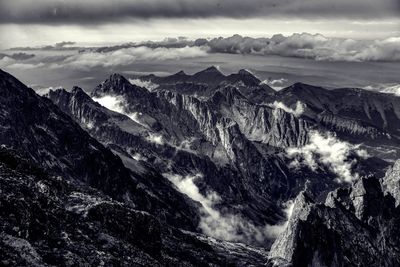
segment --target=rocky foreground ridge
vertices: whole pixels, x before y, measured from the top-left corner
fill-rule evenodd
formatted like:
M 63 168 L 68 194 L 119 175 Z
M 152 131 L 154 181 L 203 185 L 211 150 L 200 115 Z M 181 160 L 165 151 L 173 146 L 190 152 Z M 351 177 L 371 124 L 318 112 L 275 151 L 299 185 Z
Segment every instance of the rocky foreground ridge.
M 296 197 L 293 213 L 286 229 L 278 238 L 273 245 L 269 254 L 275 266 L 398 266 L 400 262 L 399 248 L 400 244 L 400 208 L 398 204 L 400 173 L 400 161 L 399 159 L 381 180 L 374 177 L 362 178 L 349 186 L 340 188 L 328 194 L 325 203 L 316 203 L 310 194 L 305 191 L 301 193 Z

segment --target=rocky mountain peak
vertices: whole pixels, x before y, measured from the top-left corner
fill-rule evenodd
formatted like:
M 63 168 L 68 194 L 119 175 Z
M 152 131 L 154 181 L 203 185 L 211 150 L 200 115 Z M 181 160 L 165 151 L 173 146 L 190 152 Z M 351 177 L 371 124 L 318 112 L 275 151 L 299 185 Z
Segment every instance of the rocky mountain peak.
M 175 73 L 176 76 L 186 76 L 187 74 L 182 70 L 178 71 L 180 72 Z
M 14 77 L 8 73 L 0 69 L 0 92 L 4 95 L 2 96 L 7 96 L 8 94 L 12 95 L 23 94 L 27 94 L 29 90 L 30 91 L 33 92 L 33 90 L 32 89 L 28 89 L 24 84 Z
M 215 73 L 222 74 L 218 68 L 214 66 L 211 66 L 207 68 L 197 73 Z
M 241 69 L 237 74 L 237 78 L 238 80 L 243 82 L 244 85 L 249 86 L 258 86 L 261 82 L 254 74 L 249 71 L 245 69 Z M 234 74 L 230 77 L 234 77 L 236 75 Z
M 110 76 L 110 77 L 102 83 L 97 86 L 92 92 L 91 95 L 97 97 L 108 94 L 124 94 L 131 95 L 134 97 L 139 97 L 149 92 L 146 89 L 133 85 L 123 76 L 119 74 L 115 73 L 111 75 Z
M 71 89 L 71 93 L 75 95 L 79 95 L 82 94 L 87 95 L 85 91 L 81 88 L 77 86 L 73 86 L 72 91 Z
M 113 82 L 124 82 L 122 83 L 128 82 L 129 84 L 129 82 L 125 77 L 118 73 L 114 73 L 110 75 L 109 80 Z
M 390 193 L 395 199 L 396 203 L 396 207 L 400 205 L 400 159 L 396 161 L 392 167 L 388 169 L 384 178 L 381 179 L 381 183 L 384 191 L 386 195 L 387 194 Z
M 71 91 L 72 96 L 75 98 L 79 99 L 80 101 L 91 102 L 92 100 L 90 96 L 81 88 L 77 86 L 74 86 Z

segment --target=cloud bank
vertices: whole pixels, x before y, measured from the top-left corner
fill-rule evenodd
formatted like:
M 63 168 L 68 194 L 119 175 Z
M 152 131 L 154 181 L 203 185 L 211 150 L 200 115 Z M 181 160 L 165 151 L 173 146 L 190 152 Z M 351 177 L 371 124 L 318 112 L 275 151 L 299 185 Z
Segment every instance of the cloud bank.
M 369 157 L 366 151 L 359 148 L 359 145 L 355 145 L 339 140 L 334 134 L 330 133 L 323 134 L 316 131 L 311 131 L 309 134 L 309 143 L 302 147 L 295 147 L 287 148 L 286 152 L 289 157 L 294 159 L 292 166 L 296 167 L 302 164 L 309 166 L 314 171 L 322 165 L 327 167 L 338 176 L 339 181 L 346 182 L 350 182 L 359 178 L 358 174 L 352 172 L 353 165 L 357 163 L 357 159 L 349 159 L 349 158 L 353 152 L 358 156 L 364 158 Z
M 210 0 L 138 0 L 134 1 L 126 0 L 116 0 L 112 1 L 100 0 L 88 0 L 84 1 L 76 0 L 61 1 L 47 0 L 15 0 L 11 1 L 2 1 L 0 11 L 0 23 L 39 23 L 43 24 L 60 23 L 68 24 L 84 23 L 91 24 L 125 20 L 129 18 L 134 19 L 167 18 L 201 18 L 220 17 L 237 18 L 260 17 L 313 18 L 345 18 L 352 19 L 359 18 L 363 19 L 395 17 L 399 12 L 399 3 L 395 0 L 337 0 L 333 3 L 329 1 L 313 0 L 293 1 L 271 0 L 252 0 L 248 1 L 236 0 L 224 0 L 220 1 Z
M 259 38 L 243 37 L 239 35 L 235 35 L 227 38 L 215 38 L 208 41 L 206 45 L 209 47 L 209 52 L 214 53 L 248 54 L 263 55 L 276 55 L 288 57 L 295 57 L 312 59 L 320 61 L 353 61 L 357 62 L 366 61 L 400 61 L 400 37 L 393 37 L 381 40 L 367 41 L 369 40 L 359 40 L 336 38 L 329 38 L 320 34 L 296 33 L 286 37 L 280 34 L 272 36 L 271 38 Z
M 126 66 L 131 64 L 136 61 L 152 61 L 175 60 L 186 58 L 199 58 L 207 55 L 207 52 L 203 49 L 199 47 L 188 47 L 188 46 L 180 48 L 166 48 L 162 47 L 153 49 L 148 47 L 141 46 L 139 47 L 135 47 L 119 49 L 114 51 L 102 53 L 96 52 L 85 52 L 76 54 L 66 58 L 65 60 L 54 64 L 53 67 L 65 67 L 80 70 L 84 70 L 96 67 L 101 67 L 106 68 L 120 66 Z
M 168 48 L 201 47 L 206 49 L 208 53 L 247 54 L 260 55 L 275 55 L 287 57 L 294 57 L 311 59 L 321 61 L 351 61 L 355 62 L 370 61 L 400 61 L 400 37 L 394 37 L 378 40 L 358 40 L 328 37 L 320 34 L 300 33 L 295 33 L 289 36 L 284 36 L 278 33 L 270 38 L 260 38 L 244 37 L 237 34 L 230 37 L 222 37 L 210 39 L 201 39 L 191 40 L 184 38 L 168 38 L 159 42 L 150 42 L 132 43 L 119 46 L 98 48 L 93 50 L 98 52 L 109 51 L 141 46 L 152 48 Z
M 370 40 L 360 40 L 326 37 L 320 34 L 296 33 L 289 36 L 284 36 L 280 33 L 269 38 L 260 38 L 244 37 L 240 35 L 235 35 L 226 38 L 222 37 L 210 39 L 202 39 L 190 40 L 184 37 L 176 38 L 170 38 L 156 42 L 150 41 L 135 43 L 128 43 L 114 46 L 98 47 L 70 47 L 66 45 L 74 42 L 65 42 L 49 46 L 17 48 L 22 51 L 45 50 L 80 50 L 77 54 L 70 56 L 58 64 L 74 68 L 89 68 L 95 66 L 109 67 L 118 66 L 126 66 L 136 60 L 178 60 L 184 58 L 197 58 L 216 53 L 252 55 L 264 56 L 273 55 L 285 57 L 292 57 L 310 59 L 318 61 L 343 61 L 352 62 L 385 61 L 395 62 L 400 60 L 400 37 L 392 37 L 384 39 Z M 265 83 L 275 86 L 285 83 L 285 80 L 265 81 Z
M 93 50 L 99 52 L 121 50 L 128 49 L 125 47 L 146 47 L 154 49 L 159 49 L 163 48 L 172 49 L 186 48 L 188 53 L 192 53 L 196 56 L 196 52 L 189 49 L 195 47 L 201 48 L 201 52 L 216 53 L 241 54 L 264 55 L 274 55 L 286 57 L 294 57 L 310 59 L 321 61 L 347 61 L 352 62 L 375 61 L 400 61 L 400 37 L 392 37 L 380 40 L 358 40 L 338 38 L 326 37 L 320 34 L 296 33 L 289 36 L 284 36 L 280 34 L 275 35 L 270 38 L 260 38 L 244 37 L 240 35 L 235 35 L 226 38 L 222 37 L 210 39 L 205 39 L 189 40 L 185 38 L 169 38 L 159 42 L 147 42 L 127 44 L 120 46 L 97 48 Z
M 183 176 L 177 174 L 167 173 L 162 174 L 175 185 L 179 191 L 185 194 L 195 201 L 199 202 L 202 206 L 200 210 L 201 214 L 201 218 L 199 226 L 202 229 L 203 233 L 218 239 L 229 241 L 261 244 L 268 239 L 274 239 L 282 232 L 283 232 L 287 224 L 287 221 L 277 225 L 256 226 L 250 222 L 247 221 L 239 215 L 228 213 L 222 213 L 214 207 L 222 200 L 216 192 L 209 191 L 205 197 L 200 193 L 199 189 L 195 183 L 195 179 L 199 179 L 203 176 L 199 174 Z M 284 210 L 287 220 L 290 218 L 292 209 L 292 203 L 288 202 Z

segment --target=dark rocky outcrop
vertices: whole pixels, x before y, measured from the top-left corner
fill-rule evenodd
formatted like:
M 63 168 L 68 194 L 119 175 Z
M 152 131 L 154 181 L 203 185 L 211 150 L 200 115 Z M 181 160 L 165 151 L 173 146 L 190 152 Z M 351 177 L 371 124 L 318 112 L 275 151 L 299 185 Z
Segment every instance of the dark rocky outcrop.
M 400 244 L 400 232 L 398 225 L 400 221 L 399 208 L 395 206 L 395 200 L 391 194 L 385 194 L 378 181 L 375 177 L 361 178 L 349 186 L 335 190 L 329 194 L 324 204 L 314 202 L 311 196 L 306 192 L 302 192 L 296 199 L 292 215 L 285 231 L 278 238 L 273 245 L 270 252 L 271 261 L 277 266 L 398 266 L 400 262 L 400 257 L 398 249 Z
M 192 230 L 196 229 L 198 219 L 197 208 L 185 200 L 185 196 L 178 192 L 158 173 L 149 173 L 141 174 L 127 169 L 119 157 L 114 154 L 107 148 L 93 138 L 72 119 L 48 99 L 37 95 L 32 89 L 28 88 L 6 72 L 0 72 L 0 111 L 0 143 L 17 150 L 31 160 L 51 173 L 72 181 L 86 184 L 100 190 L 106 194 L 117 200 L 126 202 L 133 207 L 160 215 L 160 219 Z M 83 99 L 88 96 L 80 94 Z M 75 92 L 79 93 L 79 89 L 75 88 Z
M 133 209 L 128 205 L 116 201 L 96 190 L 85 185 L 75 183 L 56 176 L 49 175 L 46 171 L 19 156 L 17 151 L 1 147 L 0 152 L 0 266 L 204 266 L 208 265 L 219 266 L 260 266 L 267 261 L 267 254 L 264 250 L 253 248 L 240 244 L 217 241 L 194 233 L 186 232 L 162 224 L 153 216 L 145 212 Z
M 400 160 L 397 160 L 393 165 L 392 167 L 387 170 L 386 174 L 381 180 L 382 187 L 385 194 L 389 194 L 394 197 L 396 202 L 396 206 L 399 206 L 400 202 Z

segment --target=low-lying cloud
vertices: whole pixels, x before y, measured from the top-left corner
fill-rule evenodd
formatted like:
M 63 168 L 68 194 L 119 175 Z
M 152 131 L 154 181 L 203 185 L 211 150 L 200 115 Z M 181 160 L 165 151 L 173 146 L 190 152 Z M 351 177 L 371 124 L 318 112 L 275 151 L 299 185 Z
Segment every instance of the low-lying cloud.
M 76 42 L 68 41 L 64 41 L 62 42 L 56 43 L 53 45 L 49 45 L 33 47 L 16 47 L 9 49 L 12 50 L 22 50 L 29 51 L 40 50 L 44 51 L 51 50 L 75 50 L 80 48 L 75 46 Z
M 305 109 L 306 105 L 300 101 L 297 101 L 294 109 L 290 107 L 289 107 L 282 102 L 276 101 L 272 102 L 274 103 L 267 105 L 270 106 L 272 108 L 277 109 L 281 109 L 288 113 L 290 113 L 298 117 L 302 115 Z
M 24 52 L 20 52 L 18 53 L 8 54 L 0 53 L 0 68 L 9 67 L 7 68 L 15 69 L 19 69 L 24 70 L 44 66 L 43 62 L 29 63 L 29 60 L 35 58 L 35 54 L 29 54 Z
M 164 176 L 172 182 L 177 188 L 181 192 L 187 195 L 193 200 L 198 202 L 202 205 L 200 210 L 201 218 L 199 226 L 202 230 L 204 234 L 211 236 L 215 238 L 228 241 L 241 242 L 249 244 L 261 244 L 268 239 L 275 239 L 286 228 L 287 222 L 283 222 L 277 225 L 273 225 L 257 226 L 241 217 L 240 215 L 229 213 L 223 213 L 216 209 L 215 205 L 221 201 L 221 197 L 215 192 L 209 190 L 204 197 L 195 183 L 195 179 L 199 179 L 203 176 L 199 174 L 183 176 L 177 174 L 165 173 Z M 284 212 L 288 219 L 290 218 L 292 209 L 292 202 L 287 202 Z
M 339 181 L 350 182 L 359 178 L 358 174 L 352 171 L 353 166 L 357 163 L 357 159 L 350 159 L 351 154 L 354 153 L 358 156 L 364 158 L 369 157 L 366 151 L 359 148 L 359 145 L 355 145 L 339 140 L 333 133 L 321 133 L 317 131 L 311 131 L 309 134 L 309 143 L 302 147 L 291 147 L 286 150 L 287 154 L 290 158 L 294 158 L 292 165 L 293 167 L 297 167 L 301 164 L 307 165 L 314 171 L 322 165 L 327 167 L 338 176 Z
M 148 89 L 150 91 L 152 91 L 158 87 L 159 85 L 154 83 L 150 81 L 147 81 L 139 79 L 129 79 L 129 82 L 134 85 Z
M 36 54 L 30 54 L 22 52 L 18 52 L 20 53 L 6 54 L 0 53 L 0 59 L 2 59 L 6 57 L 10 58 L 17 61 L 18 60 L 25 60 L 30 59 L 36 56 L 34 55 Z
M 139 120 L 138 119 L 138 113 L 136 112 L 128 112 L 126 106 L 127 108 L 127 104 L 126 101 L 123 96 L 111 95 L 103 95 L 105 96 L 97 97 L 92 97 L 93 100 L 103 106 L 110 110 L 123 114 L 127 116 L 132 120 L 140 124 L 141 124 Z
M 180 48 L 151 48 L 142 46 L 140 47 L 125 48 L 114 51 L 102 53 L 96 52 L 85 52 L 70 56 L 53 67 L 65 67 L 73 69 L 84 70 L 96 67 L 101 67 L 105 68 L 121 66 L 127 66 L 136 61 L 153 61 L 176 60 L 187 58 L 196 58 L 206 56 L 207 52 L 203 49 L 199 47 L 188 47 L 188 46 Z
M 326 37 L 320 34 L 296 33 L 289 36 L 284 36 L 280 33 L 269 38 L 259 38 L 245 37 L 238 35 L 208 39 L 190 40 L 186 38 L 168 38 L 162 41 L 155 42 L 151 41 L 124 44 L 115 46 L 91 48 L 86 47 L 70 47 L 68 42 L 44 47 L 45 49 L 76 50 L 76 54 L 68 56 L 64 59 L 60 59 L 54 66 L 68 67 L 75 69 L 85 69 L 95 67 L 102 67 L 106 68 L 118 66 L 126 66 L 135 61 L 152 61 L 175 60 L 186 58 L 199 58 L 215 53 L 236 54 L 265 56 L 272 55 L 310 59 L 318 61 L 339 61 L 356 62 L 379 61 L 389 61 L 393 62 L 400 61 L 400 37 L 394 37 L 378 40 L 360 40 Z M 287 81 L 278 79 L 264 82 L 270 85 L 278 87 Z M 19 49 L 23 51 L 35 50 L 35 48 Z
M 278 90 L 283 89 L 285 86 L 289 81 L 289 80 L 284 78 L 274 79 L 270 78 L 263 81 L 262 80 L 262 84 L 266 84 L 273 88 L 273 89 Z
M 361 40 L 327 37 L 321 34 L 299 33 L 295 33 L 289 36 L 285 36 L 281 34 L 277 34 L 269 38 L 260 38 L 244 37 L 237 34 L 230 37 L 222 37 L 210 39 L 203 39 L 191 40 L 184 38 L 168 38 L 159 42 L 150 42 L 132 43 L 119 46 L 99 48 L 94 49 L 94 51 L 111 51 L 141 46 L 152 48 L 169 48 L 200 47 L 205 49 L 209 53 L 245 54 L 262 55 L 275 55 L 287 57 L 294 57 L 311 59 L 319 61 L 347 61 L 352 62 L 375 61 L 400 61 L 400 37 L 392 37 L 379 40 Z
M 396 95 L 396 96 L 400 96 L 400 84 L 398 83 L 382 83 L 384 84 L 380 84 L 372 85 L 364 87 L 364 89 L 373 91 L 378 92 Z
M 353 61 L 357 62 L 366 61 L 400 61 L 400 37 L 394 37 L 381 40 L 370 41 L 366 40 L 359 40 L 336 38 L 329 38 L 320 34 L 296 33 L 286 37 L 280 34 L 272 36 L 271 38 L 258 38 L 244 37 L 237 35 L 226 38 L 221 37 L 212 39 L 206 43 L 212 53 L 252 54 L 261 55 L 276 55 L 288 57 L 295 57 L 312 59 L 320 61 Z

